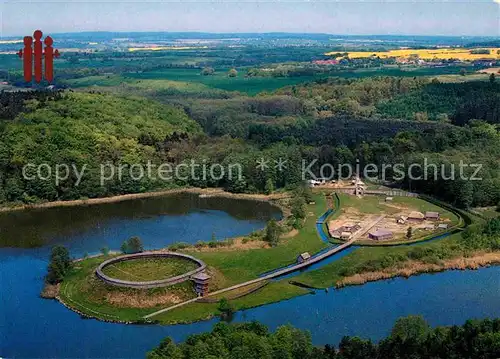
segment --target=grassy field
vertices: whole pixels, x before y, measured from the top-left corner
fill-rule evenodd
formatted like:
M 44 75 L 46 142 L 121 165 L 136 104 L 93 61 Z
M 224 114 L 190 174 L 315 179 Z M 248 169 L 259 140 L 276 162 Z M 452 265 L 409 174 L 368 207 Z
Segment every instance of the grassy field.
M 240 71 L 236 77 L 227 77 L 227 70 L 221 70 L 210 76 L 202 76 L 199 69 L 164 69 L 159 70 L 140 73 L 129 73 L 122 75 L 108 75 L 90 76 L 76 79 L 66 80 L 65 83 L 74 88 L 90 87 L 95 86 L 111 87 L 116 86 L 127 86 L 158 91 L 171 89 L 176 90 L 185 94 L 214 90 L 235 91 L 251 95 L 266 91 L 270 92 L 282 87 L 314 80 L 314 77 L 283 78 L 263 77 L 244 77 L 245 71 Z
M 172 68 L 138 73 L 125 73 L 121 75 L 102 75 L 71 79 L 62 81 L 67 85 L 73 88 L 89 88 L 99 90 L 107 90 L 138 93 L 148 92 L 163 96 L 185 96 L 197 98 L 220 98 L 228 96 L 228 92 L 236 92 L 252 96 L 262 92 L 271 92 L 280 88 L 287 86 L 313 81 L 320 77 L 314 76 L 288 77 L 245 77 L 246 69 L 240 69 L 236 77 L 227 77 L 227 69 L 219 70 L 212 76 L 202 76 L 199 69 Z M 354 78 L 361 78 L 375 76 L 431 76 L 436 77 L 443 82 L 460 82 L 478 80 L 488 80 L 488 75 L 476 73 L 465 76 L 458 75 L 462 67 L 451 66 L 443 68 L 409 67 L 405 68 L 389 67 L 366 69 L 344 70 L 332 73 L 331 77 Z
M 262 77 L 245 77 L 246 69 L 239 69 L 237 77 L 228 77 L 227 73 L 228 69 L 217 70 L 214 75 L 206 76 L 201 75 L 199 69 L 164 69 L 160 70 L 133 74 L 127 74 L 127 77 L 143 80 L 163 80 L 176 81 L 193 84 L 200 84 L 207 87 L 229 91 L 236 91 L 250 95 L 254 95 L 260 92 L 266 91 L 270 92 L 282 87 L 314 80 L 313 76 L 306 77 L 286 78 Z
M 486 218 L 496 218 L 500 216 L 500 212 L 498 211 L 497 211 L 496 207 L 485 207 L 483 208 L 474 208 L 474 212 L 478 213 L 478 214 L 483 216 Z
M 299 254 L 307 251 L 312 254 L 326 247 L 326 245 L 318 236 L 315 227 L 315 223 L 317 218 L 326 211 L 326 199 L 321 193 L 314 196 L 316 204 L 308 206 L 308 215 L 305 225 L 296 236 L 284 240 L 276 247 L 242 251 L 226 250 L 222 249 L 214 252 L 186 252 L 204 261 L 208 266 L 216 268 L 223 276 L 226 280 L 226 286 L 250 280 L 267 271 L 293 263 Z
M 344 194 L 339 194 L 341 202 L 341 211 L 344 211 L 350 208 L 354 208 L 361 213 L 368 214 L 378 214 L 382 212 L 389 213 L 397 213 L 399 210 L 396 208 L 389 207 L 385 205 L 385 202 L 383 202 L 383 198 L 378 196 L 364 196 L 363 198 L 359 198 L 355 196 Z
M 458 222 L 458 217 L 454 214 L 439 206 L 419 198 L 411 197 L 394 197 L 391 202 L 385 202 L 384 197 L 378 196 L 365 196 L 361 198 L 354 196 L 343 194 L 339 194 L 342 209 L 354 208 L 361 213 L 370 214 L 377 214 L 381 213 L 390 214 L 395 214 L 401 212 L 403 208 L 407 208 L 407 211 L 419 211 L 424 213 L 428 211 L 436 212 L 440 213 L 441 218 L 450 220 L 453 224 Z
M 149 281 L 165 279 L 171 277 L 181 275 L 197 268 L 197 266 L 194 262 L 185 259 L 171 257 L 173 258 L 143 258 L 135 259 L 114 263 L 105 267 L 103 273 L 113 278 L 130 281 Z
M 420 198 L 410 197 L 395 197 L 389 202 L 385 202 L 384 197 L 378 196 L 365 196 L 361 198 L 344 194 L 340 194 L 341 207 L 340 214 L 336 217 L 351 222 L 358 220 L 363 223 L 366 223 L 366 216 L 370 215 L 372 216 L 384 215 L 385 217 L 378 222 L 376 226 L 386 228 L 394 233 L 394 238 L 390 240 L 380 241 L 369 240 L 366 235 L 358 239 L 357 245 L 362 246 L 390 246 L 402 244 L 409 244 L 427 240 L 439 234 L 445 233 L 454 227 L 463 224 L 458 215 L 444 208 Z M 441 230 L 436 229 L 430 230 L 424 229 L 425 223 L 412 225 L 411 223 L 404 225 L 400 225 L 396 224 L 396 219 L 401 215 L 407 215 L 412 211 L 418 211 L 424 213 L 428 211 L 440 213 L 440 223 L 446 223 L 449 229 Z M 413 229 L 413 235 L 410 240 L 406 238 L 406 230 L 410 225 Z M 435 226 L 434 222 L 428 222 L 427 224 Z M 332 243 L 340 243 L 337 241 L 332 239 Z
M 313 77 L 289 78 L 255 77 L 246 78 L 241 74 L 233 78 L 228 77 L 225 72 L 217 73 L 212 76 L 202 76 L 199 70 L 195 69 L 174 69 L 167 71 L 156 71 L 137 74 L 115 75 L 106 75 L 92 76 L 68 80 L 64 83 L 74 88 L 97 87 L 105 87 L 128 86 L 132 88 L 160 91 L 165 91 L 169 90 L 176 95 L 175 91 L 185 95 L 221 90 L 226 91 L 235 91 L 249 95 L 253 95 L 265 91 L 273 91 L 279 88 L 308 81 L 314 79 Z

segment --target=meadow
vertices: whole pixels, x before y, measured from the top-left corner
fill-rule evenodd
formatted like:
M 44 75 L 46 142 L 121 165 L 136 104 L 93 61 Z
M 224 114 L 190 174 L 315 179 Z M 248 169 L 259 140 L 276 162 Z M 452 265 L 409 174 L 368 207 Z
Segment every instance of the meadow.
M 261 92 L 270 92 L 282 87 L 296 84 L 314 80 L 315 76 L 308 76 L 292 78 L 288 77 L 246 77 L 246 68 L 239 68 L 237 76 L 233 77 L 228 76 L 229 69 L 225 68 L 216 70 L 215 74 L 207 76 L 201 75 L 200 69 L 165 69 L 140 73 L 127 73 L 126 77 L 138 80 L 143 80 L 172 81 L 193 84 L 191 85 L 199 84 L 209 88 L 245 93 L 249 95 L 255 95 Z

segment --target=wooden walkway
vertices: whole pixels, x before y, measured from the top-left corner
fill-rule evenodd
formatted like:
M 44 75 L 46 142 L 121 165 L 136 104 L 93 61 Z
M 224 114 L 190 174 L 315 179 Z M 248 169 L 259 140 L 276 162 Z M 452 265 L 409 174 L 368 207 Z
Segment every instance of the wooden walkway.
M 235 285 L 227 288 L 212 292 L 203 297 L 204 298 L 217 295 L 240 288 L 256 283 L 272 279 L 287 274 L 294 272 L 323 260 L 351 246 L 356 241 L 356 237 L 341 245 L 334 247 L 327 251 L 311 258 L 308 261 L 285 268 L 262 277 Z M 147 315 L 142 318 L 149 319 L 160 314 L 182 306 L 188 304 L 198 301 L 201 298 L 196 298 L 168 307 Z

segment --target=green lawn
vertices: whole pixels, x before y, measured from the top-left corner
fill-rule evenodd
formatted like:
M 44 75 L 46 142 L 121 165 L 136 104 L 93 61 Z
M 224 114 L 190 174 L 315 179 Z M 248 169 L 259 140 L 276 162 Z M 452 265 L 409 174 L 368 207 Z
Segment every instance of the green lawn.
M 424 213 L 428 211 L 439 212 L 441 219 L 450 220 L 450 226 L 458 223 L 459 219 L 457 215 L 449 211 L 444 208 L 420 198 L 412 197 L 394 197 L 391 202 L 385 202 L 385 197 L 381 196 L 365 196 L 362 198 L 345 194 L 339 194 L 342 209 L 346 209 L 350 207 L 357 209 L 360 213 L 369 214 L 396 214 L 401 212 L 418 211 Z M 400 209 L 395 207 L 400 207 L 408 209 Z
M 282 87 L 314 80 L 314 77 L 281 78 L 267 77 L 244 77 L 245 71 L 241 71 L 236 77 L 227 77 L 227 70 L 222 70 L 215 73 L 215 75 L 205 76 L 201 75 L 199 69 L 163 69 L 159 70 L 140 73 L 126 73 L 122 75 L 101 75 L 65 80 L 65 83 L 74 88 L 93 87 L 106 87 L 127 86 L 131 88 L 139 88 L 157 91 L 176 91 L 186 94 L 191 94 L 221 90 L 226 91 L 235 91 L 247 94 L 252 95 L 265 91 L 270 92 Z
M 114 263 L 107 266 L 103 269 L 103 273 L 113 278 L 130 281 L 148 281 L 159 280 L 184 274 L 197 268 L 197 264 L 192 261 L 185 259 L 171 257 L 173 258 L 143 258 L 135 259 Z
M 384 197 L 378 196 L 364 196 L 363 198 L 359 198 L 355 196 L 344 194 L 339 194 L 340 199 L 341 203 L 341 210 L 344 210 L 348 208 L 353 208 L 357 209 L 360 213 L 367 214 L 391 213 L 396 213 L 400 210 L 385 205 Z
M 261 274 L 279 267 L 285 266 L 295 262 L 298 255 L 306 251 L 312 254 L 319 251 L 327 246 L 319 237 L 316 231 L 315 224 L 318 217 L 326 211 L 326 201 L 323 194 L 314 195 L 315 205 L 308 205 L 308 216 L 305 225 L 296 236 L 285 240 L 276 247 L 264 249 L 255 249 L 242 251 L 228 250 L 223 250 L 212 252 L 186 252 L 202 260 L 208 265 L 215 268 L 222 273 L 226 280 L 228 286 L 256 278 Z

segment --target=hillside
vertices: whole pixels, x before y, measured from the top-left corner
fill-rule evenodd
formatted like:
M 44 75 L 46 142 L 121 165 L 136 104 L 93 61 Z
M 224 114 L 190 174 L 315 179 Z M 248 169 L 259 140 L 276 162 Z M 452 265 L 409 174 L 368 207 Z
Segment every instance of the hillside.
M 19 94 L 24 101 L 17 101 L 11 93 L 9 101 L 3 101 L 2 111 L 3 117 L 0 121 L 0 202 L 22 201 L 26 203 L 44 200 L 77 199 L 83 197 L 93 197 L 131 192 L 143 192 L 165 184 L 145 180 L 140 182 L 126 181 L 128 173 L 120 184 L 111 181 L 103 186 L 99 186 L 100 164 L 112 163 L 116 165 L 137 163 L 158 162 L 163 157 L 165 142 L 178 138 L 186 138 L 201 131 L 194 121 L 190 120 L 182 110 L 143 99 L 127 98 L 91 93 L 77 93 L 65 92 L 49 96 L 45 94 Z M 35 176 L 40 168 L 43 177 L 51 177 L 46 180 L 29 181 L 22 177 L 22 168 L 29 164 L 27 176 Z M 61 166 L 69 166 L 69 177 L 56 185 L 55 178 L 56 165 L 60 165 L 60 177 L 65 177 L 67 168 Z M 80 183 L 75 169 L 81 171 L 86 164 L 84 175 Z M 7 113 L 14 114 L 12 119 L 8 119 Z

